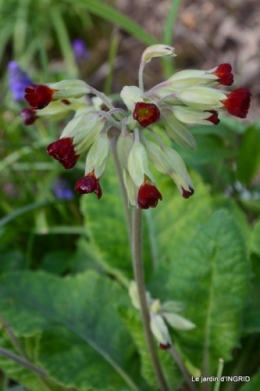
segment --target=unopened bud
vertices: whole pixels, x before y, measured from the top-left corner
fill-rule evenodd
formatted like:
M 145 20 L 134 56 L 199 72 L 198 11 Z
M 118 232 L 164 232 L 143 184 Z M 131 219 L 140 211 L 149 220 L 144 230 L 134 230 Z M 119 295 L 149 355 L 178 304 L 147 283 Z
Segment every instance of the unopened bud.
M 174 313 L 164 313 L 162 314 L 167 321 L 173 328 L 181 330 L 190 330 L 196 327 L 196 325 L 190 321 L 183 317 Z
M 106 168 L 109 152 L 109 141 L 106 133 L 101 133 L 93 144 L 88 153 L 86 161 L 85 172 L 87 174 L 93 171 L 94 171 L 96 177 L 99 178 L 102 176 Z
M 91 90 L 87 83 L 81 80 L 64 80 L 59 82 L 50 84 L 49 85 L 50 88 L 56 90 L 54 94 L 53 95 L 53 100 L 64 99 L 75 98 L 79 98 L 91 92 Z
M 174 48 L 170 46 L 161 44 L 155 44 L 157 45 L 152 45 L 145 49 L 145 50 L 142 55 L 141 62 L 144 65 L 151 61 L 152 58 L 157 57 L 165 57 L 163 56 L 175 57 L 176 55 L 174 51 Z

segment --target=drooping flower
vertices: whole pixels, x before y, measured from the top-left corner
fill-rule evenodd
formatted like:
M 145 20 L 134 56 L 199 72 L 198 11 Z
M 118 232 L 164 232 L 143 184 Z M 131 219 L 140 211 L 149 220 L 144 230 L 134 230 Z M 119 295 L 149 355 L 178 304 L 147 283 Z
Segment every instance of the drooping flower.
M 8 75 L 9 89 L 11 90 L 13 98 L 16 101 L 23 101 L 24 99 L 24 89 L 29 85 L 33 83 L 33 82 L 29 77 L 25 71 L 23 71 L 19 64 L 15 61 L 11 61 L 8 65 Z
M 26 108 L 20 111 L 20 116 L 23 118 L 25 126 L 26 125 L 30 125 L 34 123 L 39 117 L 37 115 L 35 111 L 29 108 Z
M 210 73 L 218 77 L 218 82 L 223 85 L 229 86 L 233 84 L 234 78 L 233 74 L 232 73 L 232 66 L 228 63 L 224 63 L 219 65 L 214 69 L 210 72 Z
M 102 190 L 100 186 L 98 178 L 97 179 L 93 171 L 87 175 L 80 179 L 78 181 L 75 186 L 75 190 L 80 194 L 85 194 L 94 193 L 96 194 L 98 199 L 100 199 L 102 195 Z
M 226 109 L 231 115 L 236 116 L 240 118 L 246 118 L 247 116 L 250 105 L 251 95 L 248 89 L 246 88 L 240 88 L 233 90 L 231 93 L 227 94 L 227 97 L 221 101 L 225 107 Z
M 68 137 L 66 138 L 62 138 L 50 144 L 47 148 L 47 153 L 62 164 L 65 169 L 70 169 L 75 166 L 76 163 L 80 156 L 76 154 L 73 143 L 73 139 L 72 137 Z
M 155 186 L 151 184 L 146 180 L 145 180 L 143 184 L 140 187 L 138 193 L 138 204 L 139 208 L 144 209 L 153 208 L 157 206 L 159 200 L 162 200 L 162 196 L 161 194 Z
M 138 121 L 138 122 L 142 127 L 146 127 L 160 120 L 160 111 L 158 107 L 153 103 L 137 102 L 135 106 L 135 108 L 133 112 L 133 118 Z
M 48 105 L 51 101 L 54 93 L 57 91 L 53 89 L 52 89 L 46 85 L 35 84 L 31 84 L 25 88 L 25 94 L 24 96 L 26 101 L 30 104 L 31 108 L 36 110 L 38 109 L 42 109 Z

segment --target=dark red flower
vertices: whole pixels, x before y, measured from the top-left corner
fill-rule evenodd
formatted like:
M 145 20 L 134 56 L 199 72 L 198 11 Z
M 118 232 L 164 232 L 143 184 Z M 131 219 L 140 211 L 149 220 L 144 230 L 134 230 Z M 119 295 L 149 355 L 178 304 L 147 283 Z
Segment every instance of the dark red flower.
M 79 194 L 87 194 L 92 193 L 94 192 L 97 196 L 98 199 L 100 199 L 102 195 L 102 190 L 99 183 L 99 179 L 95 176 L 94 172 L 92 172 L 80 179 L 79 180 L 76 184 L 74 188 Z
M 73 144 L 73 138 L 62 138 L 50 144 L 47 148 L 47 153 L 62 164 L 65 169 L 69 169 L 73 167 L 76 163 L 80 155 L 76 155 Z
M 240 88 L 234 90 L 226 96 L 228 98 L 221 101 L 225 107 L 226 109 L 231 115 L 236 116 L 240 118 L 246 118 L 250 105 L 251 95 L 250 91 L 246 88 Z
M 232 85 L 233 81 L 234 81 L 234 77 L 231 71 L 232 71 L 232 66 L 228 63 L 222 63 L 224 64 L 220 64 L 214 72 L 211 73 L 215 75 L 216 75 L 220 84 L 229 86 Z
M 144 182 L 140 187 L 138 193 L 138 204 L 139 208 L 144 209 L 148 209 L 149 207 L 153 208 L 157 206 L 158 202 L 158 200 L 162 200 L 162 196 L 161 194 L 155 186 L 146 181 L 144 181 Z
M 187 199 L 194 194 L 194 190 L 193 188 L 189 186 L 189 190 L 186 190 L 182 187 L 181 186 L 182 190 L 182 194 L 183 198 L 186 198 Z
M 136 102 L 135 108 L 133 114 L 133 118 L 138 121 L 138 122 L 142 127 L 146 127 L 160 120 L 160 111 L 158 107 L 155 104 L 151 103 L 138 102 L 137 104 Z
M 25 108 L 19 113 L 22 118 L 23 118 L 25 126 L 26 125 L 30 125 L 34 123 L 37 120 L 38 116 L 37 116 L 35 111 L 29 108 Z
M 48 105 L 51 102 L 53 94 L 57 91 L 45 85 L 31 84 L 25 88 L 25 98 L 26 100 L 30 105 L 32 109 L 42 109 Z
M 216 125 L 221 121 L 219 120 L 217 111 L 211 110 L 210 111 L 206 110 L 206 112 L 208 112 L 212 114 L 207 118 L 205 119 L 211 122 Z
M 160 343 L 159 346 L 160 349 L 165 350 L 169 349 L 171 346 L 171 344 L 170 343 L 164 344 Z

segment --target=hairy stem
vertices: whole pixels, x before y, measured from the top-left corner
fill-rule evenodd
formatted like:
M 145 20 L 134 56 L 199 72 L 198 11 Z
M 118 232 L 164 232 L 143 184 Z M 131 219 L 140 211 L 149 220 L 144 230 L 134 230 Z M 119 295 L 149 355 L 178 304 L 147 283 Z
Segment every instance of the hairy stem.
M 17 363 L 23 367 L 31 371 L 42 378 L 47 378 L 47 376 L 46 372 L 36 366 L 30 362 L 26 359 L 19 356 L 8 350 L 1 347 L 0 348 L 0 355 Z
M 186 368 L 178 352 L 174 346 L 172 345 L 169 350 L 170 353 L 174 359 L 179 368 L 183 375 L 187 384 L 189 387 L 190 391 L 198 391 L 197 388 L 193 382 L 192 383 L 191 377 Z
M 169 389 L 163 374 L 159 360 L 157 354 L 152 333 L 150 327 L 150 317 L 147 305 L 146 295 L 143 266 L 142 259 L 142 210 L 135 207 L 133 211 L 132 234 L 132 251 L 133 267 L 134 271 L 135 281 L 137 285 L 140 307 L 141 314 L 145 337 L 148 350 L 152 365 L 159 387 L 161 391 L 168 391 Z

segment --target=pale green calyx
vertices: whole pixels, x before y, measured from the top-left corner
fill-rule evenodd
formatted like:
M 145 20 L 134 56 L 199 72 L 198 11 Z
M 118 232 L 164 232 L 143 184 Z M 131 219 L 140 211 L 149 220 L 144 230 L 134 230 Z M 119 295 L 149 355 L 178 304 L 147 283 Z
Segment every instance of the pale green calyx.
M 138 188 L 142 185 L 145 179 L 145 176 L 149 177 L 152 181 L 153 182 L 154 182 L 153 177 L 148 167 L 148 161 L 147 154 L 145 148 L 141 143 L 141 142 L 136 140 L 129 154 L 128 161 L 128 171 L 133 181 Z
M 127 191 L 128 199 L 130 204 L 135 207 L 137 204 L 137 199 L 138 189 L 134 182 L 133 181 L 129 173 L 126 169 L 123 169 L 123 178 L 125 187 Z
M 213 125 L 215 124 L 211 122 L 206 119 L 210 116 L 209 112 L 205 111 L 198 110 L 190 107 L 180 106 L 173 106 L 172 110 L 175 117 L 181 122 L 188 124 L 196 124 L 209 125 Z
M 183 317 L 177 314 L 173 313 L 167 313 L 165 312 L 162 314 L 164 318 L 165 318 L 169 325 L 176 329 L 183 330 L 190 330 L 196 327 L 196 325 L 190 321 Z
M 117 151 L 119 160 L 122 166 L 125 170 L 128 170 L 128 159 L 130 152 L 133 147 L 134 143 L 134 136 L 127 131 L 123 123 L 122 125 L 122 130 L 120 136 L 118 137 L 117 144 Z
M 108 158 L 109 154 L 109 141 L 106 133 L 101 133 L 97 138 L 90 149 L 88 154 L 87 156 L 85 168 L 85 175 L 89 174 L 90 172 L 94 171 L 96 177 L 99 178 L 102 176 L 106 168 Z
M 165 116 L 166 130 L 170 138 L 178 144 L 185 148 L 189 150 L 194 150 L 196 147 L 196 141 L 194 138 L 184 125 L 171 113 L 170 115 Z
M 156 339 L 158 340 L 160 344 L 165 345 L 171 345 L 171 338 L 167 327 L 161 315 L 151 313 L 150 318 L 150 324 L 151 330 Z
M 176 55 L 174 51 L 175 49 L 172 47 L 167 45 L 159 44 L 155 44 L 157 45 L 152 45 L 145 49 L 145 50 L 142 55 L 141 59 L 141 63 L 144 64 L 146 64 L 151 61 L 152 58 L 157 57 L 162 57 L 166 56 L 175 57 Z
M 134 111 L 135 105 L 138 102 L 143 102 L 144 100 L 143 95 L 143 91 L 139 88 L 135 86 L 124 86 L 120 94 L 121 97 L 127 107 L 129 111 Z
M 64 80 L 59 82 L 50 84 L 48 85 L 51 89 L 56 90 L 57 90 L 53 95 L 53 100 L 64 99 L 75 98 L 79 98 L 91 92 L 91 90 L 87 83 L 81 80 Z
M 218 90 L 212 88 L 202 87 L 191 87 L 182 90 L 177 93 L 176 97 L 187 106 L 200 110 L 215 110 L 223 107 L 223 103 L 220 101 L 226 99 L 226 95 L 222 92 Z

